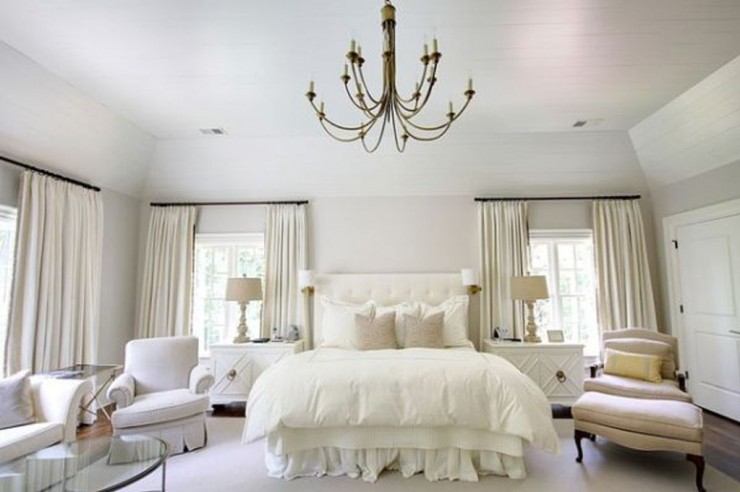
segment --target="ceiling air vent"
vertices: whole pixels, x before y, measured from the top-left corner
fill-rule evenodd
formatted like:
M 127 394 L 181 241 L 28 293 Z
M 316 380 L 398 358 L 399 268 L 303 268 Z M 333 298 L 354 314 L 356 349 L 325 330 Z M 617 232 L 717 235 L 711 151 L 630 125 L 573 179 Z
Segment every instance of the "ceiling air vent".
M 578 120 L 580 121 L 576 121 L 572 126 L 576 128 L 584 127 L 587 123 L 587 121 L 585 120 Z
M 586 120 L 578 120 L 571 126 L 575 128 L 580 128 L 588 126 L 589 127 L 593 127 L 598 126 L 604 122 L 604 118 L 594 118 Z
M 200 128 L 200 133 L 204 135 L 225 135 L 226 133 L 225 129 L 221 128 Z

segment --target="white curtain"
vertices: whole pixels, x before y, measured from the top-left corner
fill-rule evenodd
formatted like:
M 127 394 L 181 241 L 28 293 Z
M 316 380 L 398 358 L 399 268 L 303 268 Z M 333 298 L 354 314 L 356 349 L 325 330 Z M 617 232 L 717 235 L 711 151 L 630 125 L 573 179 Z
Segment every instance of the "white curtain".
M 657 330 L 656 314 L 642 218 L 639 203 L 635 200 L 595 200 L 593 204 L 593 227 L 597 282 L 597 296 L 599 327 L 602 332 L 634 327 Z
M 12 292 L 11 311 L 5 347 L 6 373 L 12 373 L 22 369 L 30 369 L 35 372 L 46 371 L 79 363 L 95 363 L 99 310 L 102 250 L 103 209 L 100 193 L 37 173 L 27 171 L 22 174 L 20 186 L 15 268 Z
M 303 317 L 301 299 L 298 286 L 298 271 L 306 268 L 307 248 L 306 207 L 303 205 L 289 204 L 269 205 L 267 209 L 265 245 L 265 283 L 262 320 L 262 335 L 266 337 L 271 335 L 272 328 L 276 327 L 282 336 L 287 335 L 289 325 L 301 326 Z M 304 339 L 306 334 L 303 328 Z
M 510 289 L 511 277 L 525 275 L 528 270 L 528 240 L 527 203 L 523 201 L 491 201 L 478 203 L 479 223 L 481 282 L 481 347 L 484 339 L 489 337 L 493 329 L 498 327 L 506 330 L 508 337 L 523 337 L 525 322 L 525 313 L 523 303 L 511 300 Z
M 196 207 L 184 206 L 173 207 L 151 207 L 143 273 L 137 329 L 137 338 L 176 336 L 182 336 L 190 333 L 193 267 L 194 263 L 194 240 L 196 216 Z

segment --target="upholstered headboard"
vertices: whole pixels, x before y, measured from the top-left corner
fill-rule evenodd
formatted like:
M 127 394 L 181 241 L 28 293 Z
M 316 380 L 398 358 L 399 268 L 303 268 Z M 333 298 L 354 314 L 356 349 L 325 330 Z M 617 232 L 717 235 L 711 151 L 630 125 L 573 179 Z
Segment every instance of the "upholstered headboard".
M 419 301 L 434 305 L 438 304 L 453 296 L 467 294 L 459 273 L 451 273 L 405 274 L 393 273 L 389 274 L 320 274 L 315 277 L 315 292 L 312 323 L 313 339 L 313 346 L 317 347 L 321 342 L 321 322 L 323 315 L 320 297 L 325 296 L 337 300 L 354 303 L 363 303 L 373 299 L 379 306 L 392 305 L 407 301 Z

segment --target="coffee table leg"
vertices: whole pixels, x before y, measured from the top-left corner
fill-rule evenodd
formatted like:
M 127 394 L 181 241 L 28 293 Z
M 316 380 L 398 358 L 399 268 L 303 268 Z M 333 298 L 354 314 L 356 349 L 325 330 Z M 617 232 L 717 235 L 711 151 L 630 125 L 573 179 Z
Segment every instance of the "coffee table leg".
M 161 488 L 162 492 L 166 492 L 166 461 L 167 463 L 166 457 L 162 464 L 162 477 Z

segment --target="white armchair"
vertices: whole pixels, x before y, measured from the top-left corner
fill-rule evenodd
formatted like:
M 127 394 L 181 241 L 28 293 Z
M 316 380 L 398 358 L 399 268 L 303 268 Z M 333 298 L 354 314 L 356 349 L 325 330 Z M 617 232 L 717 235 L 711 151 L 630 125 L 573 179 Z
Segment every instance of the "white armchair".
M 71 442 L 75 440 L 81 403 L 83 399 L 93 391 L 92 385 L 89 381 L 80 380 L 57 379 L 45 377 L 31 377 L 31 383 L 35 422 L 27 425 L 23 425 L 0 430 L 0 463 L 9 461 L 60 442 Z
M 207 441 L 206 412 L 209 406 L 208 389 L 214 384 L 214 378 L 206 369 L 198 365 L 198 340 L 194 337 L 169 337 L 134 340 L 127 344 L 124 371 L 110 386 L 107 393 L 109 398 L 116 403 L 117 408 L 112 417 L 113 435 L 140 434 L 155 435 L 168 443 L 171 455 L 203 447 Z

